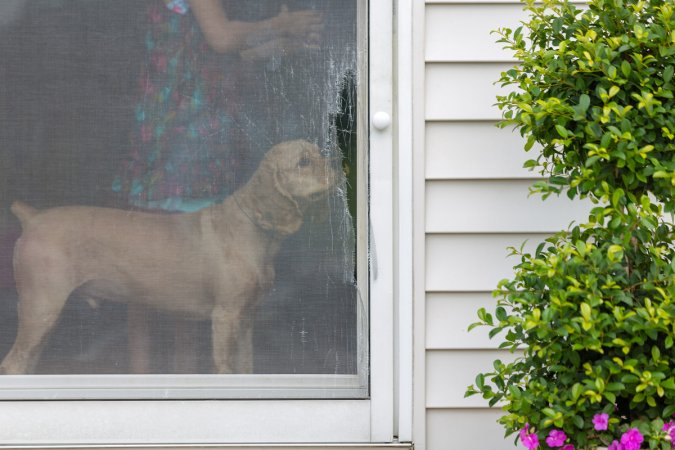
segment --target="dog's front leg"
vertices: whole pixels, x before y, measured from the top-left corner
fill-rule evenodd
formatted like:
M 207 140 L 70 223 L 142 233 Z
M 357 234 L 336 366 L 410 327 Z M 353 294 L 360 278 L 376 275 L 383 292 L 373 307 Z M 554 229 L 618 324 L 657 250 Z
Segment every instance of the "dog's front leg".
M 243 314 L 239 323 L 238 335 L 236 338 L 235 347 L 234 362 L 233 362 L 236 373 L 253 373 L 253 333 L 254 311 L 248 311 L 244 314 Z
M 252 337 L 250 330 L 251 326 L 246 323 L 251 321 L 246 318 L 242 317 L 241 312 L 232 308 L 216 306 L 212 313 L 212 336 L 213 358 L 216 372 L 221 373 L 250 373 L 252 370 L 251 357 L 252 345 L 251 341 Z M 241 364 L 242 358 L 248 359 L 249 363 Z M 241 343 L 242 339 L 249 343 Z

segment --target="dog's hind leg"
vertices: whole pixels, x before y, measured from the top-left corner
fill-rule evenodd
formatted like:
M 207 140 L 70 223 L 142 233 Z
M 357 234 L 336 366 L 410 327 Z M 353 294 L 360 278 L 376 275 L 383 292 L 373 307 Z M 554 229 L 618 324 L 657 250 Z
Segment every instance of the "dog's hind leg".
M 0 374 L 24 374 L 33 373 L 47 336 L 56 324 L 63 308 L 73 288 L 64 272 L 64 263 L 57 252 L 50 253 L 48 248 L 37 243 L 26 242 L 22 237 L 15 250 L 15 276 L 19 296 L 17 337 L 11 349 L 0 364 Z
M 19 304 L 18 327 L 17 337 L 11 349 L 0 365 L 0 374 L 26 374 L 33 373 L 48 334 L 53 328 L 58 320 L 61 310 L 55 311 L 54 304 L 65 304 L 68 296 L 57 298 L 52 293 L 49 298 L 44 297 L 40 299 L 36 298 L 26 302 L 22 300 Z M 51 304 L 47 311 L 34 310 L 34 304 Z

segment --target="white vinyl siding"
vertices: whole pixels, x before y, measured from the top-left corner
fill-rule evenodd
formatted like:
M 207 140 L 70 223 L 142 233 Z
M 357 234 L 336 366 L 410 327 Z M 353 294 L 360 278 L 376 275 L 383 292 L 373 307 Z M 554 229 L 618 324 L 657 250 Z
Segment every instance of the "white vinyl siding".
M 478 308 L 487 308 L 493 306 L 494 300 L 489 292 L 449 292 L 433 293 L 429 292 L 426 298 L 426 315 L 427 325 L 425 343 L 427 350 L 444 350 L 454 348 L 460 348 L 467 350 L 490 349 L 494 347 L 494 341 L 489 339 L 487 328 L 479 328 L 472 330 L 469 335 L 468 327 Z
M 442 233 L 427 234 L 426 245 L 426 292 L 490 292 L 496 287 L 499 280 L 510 275 L 511 269 L 516 262 L 516 258 L 507 258 L 507 247 L 515 245 L 519 247 L 521 243 L 527 240 L 526 249 L 532 250 L 546 235 L 520 234 L 501 234 L 497 232 L 475 234 L 446 232 Z M 467 317 L 467 320 L 472 320 L 476 317 Z M 477 205 L 477 207 L 487 207 L 487 205 Z M 500 219 L 496 216 L 495 221 Z
M 474 2 L 468 2 L 463 4 L 429 4 L 426 9 L 427 23 L 426 29 L 427 45 L 425 50 L 427 62 L 436 61 L 464 61 L 468 62 L 477 61 L 504 61 L 505 53 L 499 44 L 494 44 L 497 37 L 492 31 L 507 24 L 515 24 L 523 17 L 519 7 L 514 8 L 512 3 L 494 4 L 481 4 Z
M 416 55 L 424 85 L 420 98 L 425 104 L 416 108 L 421 131 L 418 135 L 418 163 L 424 167 L 422 200 L 416 211 L 417 229 L 423 230 L 422 267 L 417 278 L 425 286 L 415 302 L 423 302 L 424 330 L 415 330 L 424 361 L 416 366 L 423 374 L 424 390 L 418 391 L 418 401 L 424 404 L 420 447 L 429 450 L 514 449 L 513 438 L 504 439 L 503 429 L 495 423 L 500 411 L 487 408 L 486 402 L 479 397 L 463 398 L 466 387 L 473 383 L 477 372 L 490 370 L 494 359 L 509 359 L 515 356 L 498 348 L 498 340 L 489 340 L 485 328 L 467 332 L 468 325 L 477 320 L 476 310 L 481 307 L 491 308 L 495 301 L 491 294 L 500 279 L 510 276 L 518 258 L 508 256 L 507 246 L 520 247 L 526 240 L 525 249 L 532 250 L 551 233 L 567 227 L 571 221 L 585 219 L 589 205 L 571 202 L 566 198 L 551 198 L 544 202 L 537 196 L 528 196 L 528 188 L 539 176 L 522 168 L 523 162 L 532 157 L 522 151 L 523 141 L 517 132 L 494 127 L 500 116 L 495 96 L 506 91 L 494 82 L 515 63 L 490 31 L 501 26 L 516 27 L 523 14 L 519 3 L 511 0 L 448 1 L 420 0 L 419 8 L 425 10 L 417 27 L 423 27 L 422 55 Z
M 486 63 L 464 62 L 451 62 L 447 63 L 433 62 L 427 64 L 426 75 L 427 79 L 426 108 L 426 121 L 467 121 L 471 120 L 492 121 L 499 119 L 500 114 L 498 109 L 492 107 L 496 101 L 496 96 L 505 92 L 499 85 L 494 84 L 501 72 L 509 69 L 514 64 L 492 62 Z M 428 90 L 429 86 L 434 86 L 434 90 Z
M 427 423 L 428 432 L 426 449 L 445 449 L 449 450 L 472 449 L 505 449 L 514 450 L 513 437 L 504 440 L 502 428 L 496 422 L 499 416 L 499 410 L 455 407 L 451 408 L 427 408 Z
M 499 178 L 522 179 L 532 179 L 535 174 L 523 168 L 523 164 L 530 156 L 521 150 L 521 136 L 516 132 L 505 131 L 494 126 L 494 121 L 445 121 L 433 122 L 429 121 L 426 125 L 426 162 L 426 180 L 492 179 Z
M 583 220 L 588 210 L 586 203 L 570 201 L 566 196 L 550 197 L 545 201 L 539 196 L 529 196 L 529 189 L 533 182 L 529 180 L 453 180 L 431 181 L 427 182 L 426 202 L 426 232 L 431 233 L 463 232 L 472 233 L 536 233 L 557 231 L 572 218 Z

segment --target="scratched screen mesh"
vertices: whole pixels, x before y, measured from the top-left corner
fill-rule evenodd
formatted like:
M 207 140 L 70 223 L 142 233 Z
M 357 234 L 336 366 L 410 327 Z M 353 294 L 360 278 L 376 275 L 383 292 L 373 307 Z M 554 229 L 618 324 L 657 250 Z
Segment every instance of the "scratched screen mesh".
M 356 5 L 354 0 L 270 0 L 222 1 L 218 13 L 200 14 L 184 2 L 155 0 L 3 0 L 0 4 L 0 349 L 2 373 L 49 374 L 155 374 L 194 373 L 353 374 L 357 372 L 358 304 L 355 275 Z M 291 141 L 269 158 L 265 156 L 273 146 Z M 92 207 L 116 208 L 121 213 Z M 9 207 L 17 200 L 26 206 Z

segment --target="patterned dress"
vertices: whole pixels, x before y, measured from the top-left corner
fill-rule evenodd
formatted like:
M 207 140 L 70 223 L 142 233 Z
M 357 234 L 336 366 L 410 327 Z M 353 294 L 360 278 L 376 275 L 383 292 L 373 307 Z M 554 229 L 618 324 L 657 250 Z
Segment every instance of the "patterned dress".
M 113 190 L 127 195 L 129 204 L 142 208 L 175 211 L 193 211 L 219 201 L 231 193 L 240 183 L 238 169 L 245 157 L 244 137 L 235 124 L 237 97 L 235 76 L 227 77 L 237 57 L 216 54 L 210 50 L 185 0 L 159 1 L 150 2 L 148 13 L 148 28 L 145 40 L 146 59 L 142 68 L 139 83 L 140 98 L 135 107 L 135 121 L 131 139 L 131 152 L 113 186 Z

